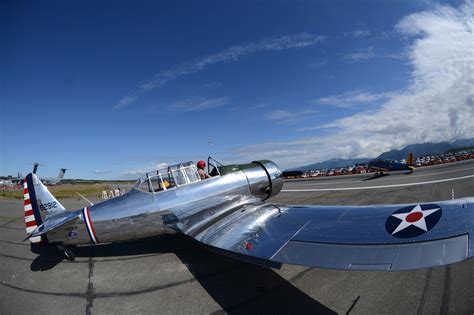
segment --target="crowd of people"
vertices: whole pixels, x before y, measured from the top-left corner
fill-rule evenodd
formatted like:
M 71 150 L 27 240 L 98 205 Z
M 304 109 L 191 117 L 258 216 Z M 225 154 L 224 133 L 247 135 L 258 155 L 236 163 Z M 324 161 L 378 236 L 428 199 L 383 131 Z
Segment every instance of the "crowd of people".
M 103 190 L 101 195 L 101 199 L 105 200 L 110 199 L 121 196 L 126 192 L 119 187 L 114 190 L 111 189 L 108 193 L 107 190 Z

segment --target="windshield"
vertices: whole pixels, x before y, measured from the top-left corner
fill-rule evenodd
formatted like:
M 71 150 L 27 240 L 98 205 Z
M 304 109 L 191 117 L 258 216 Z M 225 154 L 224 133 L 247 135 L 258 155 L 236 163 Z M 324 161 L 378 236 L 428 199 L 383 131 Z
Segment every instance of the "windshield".
M 201 180 L 196 167 L 192 161 L 189 162 L 181 163 L 157 170 L 152 172 L 146 173 L 144 177 L 139 179 L 135 185 L 135 188 L 148 192 L 158 192 L 196 182 Z

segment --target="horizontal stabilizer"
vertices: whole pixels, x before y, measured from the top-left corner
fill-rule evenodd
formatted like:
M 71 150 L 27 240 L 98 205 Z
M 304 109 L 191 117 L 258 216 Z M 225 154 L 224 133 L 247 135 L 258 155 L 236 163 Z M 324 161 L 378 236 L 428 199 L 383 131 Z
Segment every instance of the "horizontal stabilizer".
M 39 236 L 43 235 L 65 224 L 73 221 L 80 218 L 81 214 L 81 211 L 75 211 L 73 212 L 69 212 L 65 214 L 65 213 L 49 218 L 41 225 L 30 234 L 27 238 Z

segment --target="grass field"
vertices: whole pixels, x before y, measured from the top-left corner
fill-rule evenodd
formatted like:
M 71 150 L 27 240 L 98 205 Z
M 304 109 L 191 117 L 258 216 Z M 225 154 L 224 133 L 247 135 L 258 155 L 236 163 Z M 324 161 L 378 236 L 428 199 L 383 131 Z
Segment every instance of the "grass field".
M 74 198 L 78 197 L 77 192 L 86 197 L 100 197 L 103 190 L 109 191 L 111 188 L 111 186 L 107 184 L 64 184 L 66 185 L 50 186 L 48 188 L 49 190 L 57 199 Z M 10 199 L 23 199 L 23 188 L 17 189 L 0 190 L 0 197 Z

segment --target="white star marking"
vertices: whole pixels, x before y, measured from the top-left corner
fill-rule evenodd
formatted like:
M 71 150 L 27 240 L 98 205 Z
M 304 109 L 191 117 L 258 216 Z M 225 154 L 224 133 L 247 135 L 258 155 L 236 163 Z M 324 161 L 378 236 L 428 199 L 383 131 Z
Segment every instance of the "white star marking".
M 392 214 L 392 216 L 402 220 L 398 227 L 393 231 L 392 235 L 393 235 L 413 225 L 425 231 L 429 231 L 427 229 L 425 218 L 426 217 L 441 209 L 440 208 L 436 208 L 428 210 L 422 210 L 420 206 L 421 205 L 417 205 L 408 213 Z M 419 212 L 421 216 L 419 219 L 416 215 L 410 217 L 409 221 L 407 221 L 407 218 L 410 214 Z

